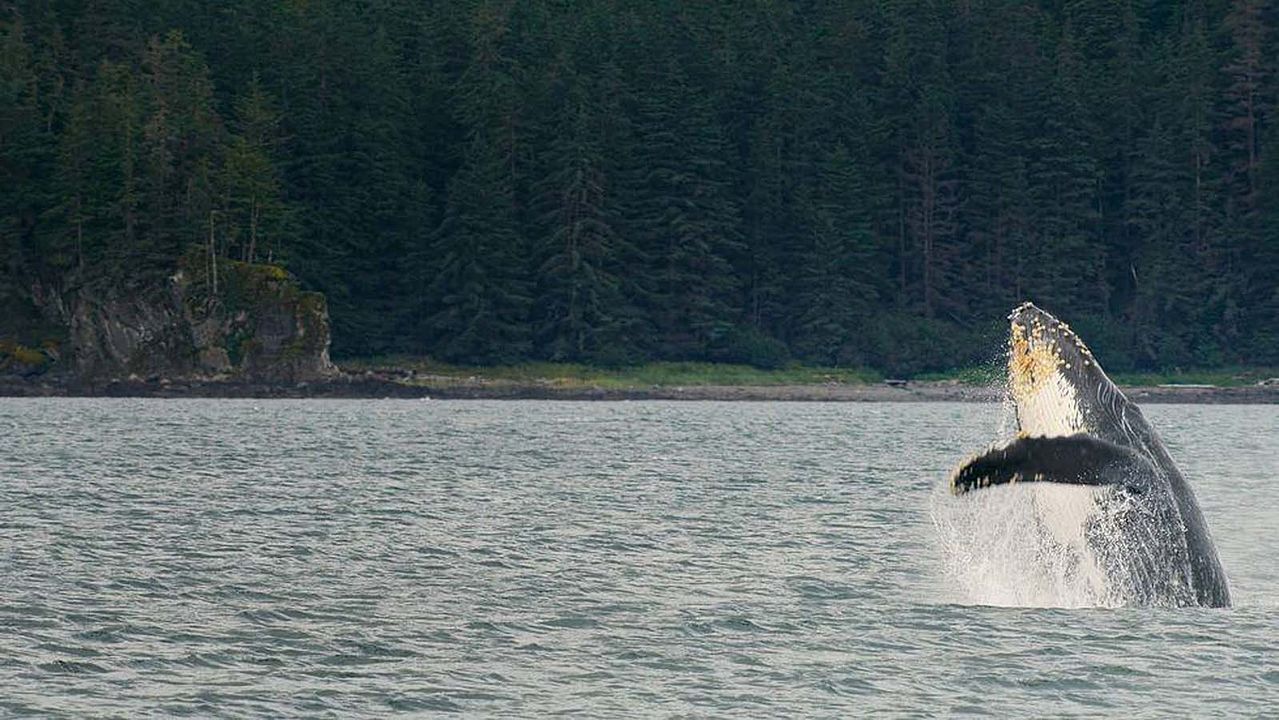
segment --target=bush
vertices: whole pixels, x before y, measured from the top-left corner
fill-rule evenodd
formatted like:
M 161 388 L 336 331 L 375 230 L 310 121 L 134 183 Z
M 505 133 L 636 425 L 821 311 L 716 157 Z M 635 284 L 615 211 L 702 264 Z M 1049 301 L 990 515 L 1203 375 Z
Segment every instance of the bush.
M 623 342 L 614 342 L 605 344 L 590 353 L 587 359 L 591 365 L 608 369 L 619 369 L 633 366 L 641 362 L 641 357 Z
M 761 369 L 771 370 L 781 368 L 789 362 L 790 356 L 784 343 L 751 327 L 729 326 L 718 329 L 713 333 L 709 355 L 711 360 L 718 362 L 745 364 Z
M 869 334 L 867 352 L 872 365 L 891 374 L 909 378 L 924 373 L 941 371 L 986 362 L 996 347 L 1002 349 L 1003 338 L 981 342 L 985 333 L 974 332 L 947 321 L 925 318 L 899 313 L 891 313 L 877 318 Z

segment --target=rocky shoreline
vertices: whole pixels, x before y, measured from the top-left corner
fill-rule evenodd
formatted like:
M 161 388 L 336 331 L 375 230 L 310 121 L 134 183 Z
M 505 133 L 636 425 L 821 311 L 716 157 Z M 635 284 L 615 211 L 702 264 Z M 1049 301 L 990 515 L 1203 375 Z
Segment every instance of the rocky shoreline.
M 632 400 L 849 402 L 997 402 L 1003 397 L 1001 388 L 969 385 L 951 381 L 894 384 L 711 385 L 626 387 L 568 386 L 551 382 L 516 382 L 481 379 L 442 378 L 436 382 L 419 380 L 410 383 L 380 376 L 345 374 L 311 382 L 275 383 L 234 380 L 138 379 L 91 382 L 52 377 L 0 379 L 0 397 L 128 397 L 151 398 L 299 398 L 569 400 L 609 401 Z M 1252 404 L 1279 404 L 1279 387 L 1271 385 L 1232 387 L 1124 387 L 1124 392 L 1137 403 Z

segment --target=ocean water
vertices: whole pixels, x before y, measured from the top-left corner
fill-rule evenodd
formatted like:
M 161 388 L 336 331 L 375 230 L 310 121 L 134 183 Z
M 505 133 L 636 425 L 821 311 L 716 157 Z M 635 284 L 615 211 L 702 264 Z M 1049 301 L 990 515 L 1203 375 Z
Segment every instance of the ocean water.
M 1279 709 L 1279 406 L 1154 406 L 1145 409 L 1198 494 L 1232 584 L 1235 607 L 1224 610 L 1097 607 L 1067 578 L 1013 552 L 1026 486 L 955 499 L 944 491 L 948 470 L 1010 429 L 1004 408 L 979 404 L 663 403 L 0 399 L 0 715 L 50 717 L 381 717 L 391 715 L 650 717 L 988 716 L 1275 717 Z

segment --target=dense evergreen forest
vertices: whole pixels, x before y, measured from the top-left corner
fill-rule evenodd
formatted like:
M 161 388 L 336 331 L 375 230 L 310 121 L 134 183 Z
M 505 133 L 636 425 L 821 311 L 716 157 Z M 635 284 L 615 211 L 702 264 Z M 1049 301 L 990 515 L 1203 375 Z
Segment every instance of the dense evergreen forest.
M 281 264 L 330 300 L 336 356 L 414 353 L 467 364 L 545 359 L 614 364 L 649 359 L 708 359 L 772 365 L 793 359 L 911 373 L 990 359 L 1008 308 L 1027 298 L 1069 319 L 1113 369 L 1279 363 L 1279 3 L 1272 0 L 885 0 L 712 2 L 705 0 L 20 0 L 0 8 L 0 332 L 19 333 L 40 293 L 135 292 L 162 282 L 193 245 L 217 257 Z

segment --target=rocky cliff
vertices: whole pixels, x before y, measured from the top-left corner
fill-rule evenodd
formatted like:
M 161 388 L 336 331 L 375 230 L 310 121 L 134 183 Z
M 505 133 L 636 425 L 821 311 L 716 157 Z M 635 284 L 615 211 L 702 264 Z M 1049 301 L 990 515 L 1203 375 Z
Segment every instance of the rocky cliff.
M 66 372 L 89 383 L 114 380 L 209 379 L 276 383 L 297 383 L 327 378 L 338 374 L 329 357 L 330 332 L 325 296 L 300 290 L 297 280 L 280 267 L 220 260 L 216 278 L 199 253 L 194 252 L 183 259 L 175 274 L 156 286 L 132 290 L 116 288 L 63 295 L 35 292 L 34 297 L 44 314 L 60 321 L 66 333 L 62 344 L 47 341 L 44 348 L 21 344 L 11 338 L 0 350 L 0 374 L 31 374 L 50 370 Z

